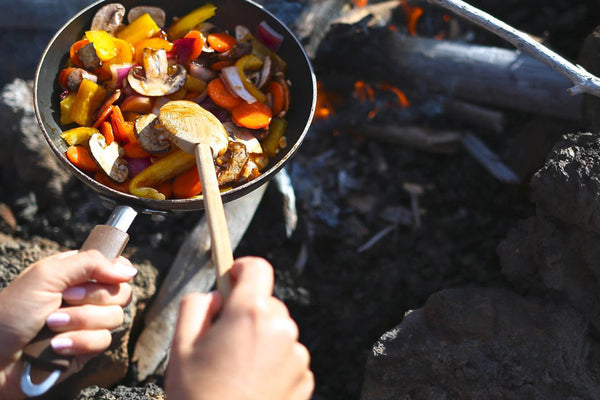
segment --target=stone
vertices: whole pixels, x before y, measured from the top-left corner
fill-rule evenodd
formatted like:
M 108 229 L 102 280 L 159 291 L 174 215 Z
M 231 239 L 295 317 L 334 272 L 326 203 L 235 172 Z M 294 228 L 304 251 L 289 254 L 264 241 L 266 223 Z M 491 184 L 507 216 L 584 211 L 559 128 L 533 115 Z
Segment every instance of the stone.
M 600 383 L 593 372 L 597 366 L 598 345 L 589 337 L 586 319 L 566 302 L 556 301 L 541 297 L 523 297 L 506 289 L 484 288 L 452 288 L 432 295 L 423 308 L 408 312 L 401 323 L 383 335 L 374 346 L 366 365 L 361 400 L 539 399 L 554 400 L 574 398 L 591 399 L 600 397 Z

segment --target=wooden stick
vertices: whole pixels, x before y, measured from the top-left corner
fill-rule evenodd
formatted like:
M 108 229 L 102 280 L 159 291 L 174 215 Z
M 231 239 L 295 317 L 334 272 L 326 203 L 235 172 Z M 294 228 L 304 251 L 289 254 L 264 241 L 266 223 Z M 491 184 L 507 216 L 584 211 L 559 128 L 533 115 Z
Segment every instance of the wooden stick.
M 514 45 L 519 49 L 531 55 L 566 77 L 575 85 L 567 90 L 572 95 L 583 93 L 587 93 L 596 96 L 600 96 L 600 79 L 587 71 L 583 67 L 573 64 L 567 60 L 536 41 L 525 33 L 520 31 L 484 12 L 460 0 L 427 0 L 431 3 L 447 9 L 477 25 L 493 33 Z

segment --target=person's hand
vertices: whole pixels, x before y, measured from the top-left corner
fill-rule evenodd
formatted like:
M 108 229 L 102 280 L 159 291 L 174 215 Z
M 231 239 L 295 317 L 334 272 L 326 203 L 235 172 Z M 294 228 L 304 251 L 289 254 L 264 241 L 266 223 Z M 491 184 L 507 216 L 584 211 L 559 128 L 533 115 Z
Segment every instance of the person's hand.
M 183 400 L 242 399 L 279 400 L 299 400 L 309 399 L 314 388 L 314 377 L 309 368 L 310 358 L 308 351 L 298 340 L 298 327 L 291 318 L 285 305 L 272 296 L 274 276 L 272 266 L 262 259 L 246 257 L 236 260 L 231 271 L 233 284 L 230 295 L 224 302 L 218 293 L 188 295 L 182 300 L 170 355 L 165 385 L 168 398 Z
M 123 309 L 131 300 L 132 290 L 128 283 L 138 271 L 124 257 L 111 261 L 95 250 L 81 252 L 73 251 L 50 256 L 34 263 L 20 273 L 18 277 L 0 292 L 0 377 L 0 398 L 9 399 L 24 398 L 18 382 L 24 365 L 20 358 L 23 347 L 34 338 L 45 325 L 57 333 L 50 344 L 57 354 L 75 356 L 70 369 L 63 376 L 76 371 L 90 358 L 108 348 L 112 340 L 110 330 L 122 325 L 124 316 Z M 63 302 L 70 307 L 63 307 Z

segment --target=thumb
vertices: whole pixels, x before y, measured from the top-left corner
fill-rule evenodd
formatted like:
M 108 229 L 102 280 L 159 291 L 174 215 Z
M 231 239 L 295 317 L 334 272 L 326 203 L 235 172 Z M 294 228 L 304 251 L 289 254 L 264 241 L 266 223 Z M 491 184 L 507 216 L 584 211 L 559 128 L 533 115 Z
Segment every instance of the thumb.
M 188 348 L 192 347 L 196 340 L 202 336 L 211 326 L 222 305 L 222 299 L 219 293 L 215 292 L 205 294 L 199 293 L 188 294 L 180 303 L 178 316 L 173 339 L 173 347 L 177 349 Z

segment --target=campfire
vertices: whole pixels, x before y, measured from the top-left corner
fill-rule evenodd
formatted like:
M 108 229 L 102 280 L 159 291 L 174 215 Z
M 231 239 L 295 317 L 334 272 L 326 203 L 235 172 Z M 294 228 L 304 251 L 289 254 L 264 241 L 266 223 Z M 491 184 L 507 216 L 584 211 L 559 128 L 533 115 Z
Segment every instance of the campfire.
M 536 4 L 477 1 L 479 9 L 444 0 L 340 0 L 275 2 L 259 1 L 291 27 L 312 59 L 318 82 L 318 101 L 311 129 L 297 156 L 269 185 L 224 206 L 235 226 L 231 231 L 235 255 L 263 255 L 276 266 L 276 295 L 285 301 L 299 325 L 302 339 L 311 352 L 317 384 L 314 399 L 528 398 L 597 398 L 600 388 L 596 361 L 598 320 L 597 277 L 600 270 L 595 243 L 600 228 L 597 206 L 599 158 L 596 75 L 600 73 L 596 27 L 600 10 L 582 1 Z M 128 325 L 116 333 L 112 351 L 94 360 L 69 383 L 72 398 L 120 398 L 159 398 L 178 299 L 189 290 L 210 290 L 215 282 L 210 260 L 207 227 L 202 215 L 175 213 L 142 217 L 131 229 L 127 254 L 141 269 L 135 301 L 128 311 Z M 99 198 L 60 174 L 48 158 L 19 169 L 19 186 L 4 171 L 0 203 L 2 235 L 6 283 L 34 256 L 62 248 L 77 248 L 80 238 L 108 213 Z M 7 85 L 2 94 L 4 120 L 10 121 L 11 152 L 0 153 L 7 166 L 20 165 L 13 153 L 42 159 L 43 147 L 26 148 L 27 126 L 36 126 L 30 110 L 18 108 L 28 83 L 18 80 Z

